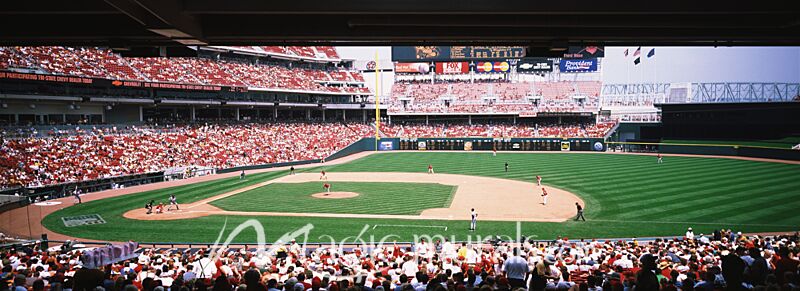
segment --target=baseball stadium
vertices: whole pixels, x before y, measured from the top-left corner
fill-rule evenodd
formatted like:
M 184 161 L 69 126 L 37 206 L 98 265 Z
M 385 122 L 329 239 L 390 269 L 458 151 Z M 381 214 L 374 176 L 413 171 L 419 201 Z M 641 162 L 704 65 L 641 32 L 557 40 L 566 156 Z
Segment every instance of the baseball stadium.
M 573 7 L 567 4 L 486 7 L 470 2 L 458 10 L 433 3 L 334 4 L 316 1 L 313 10 L 295 2 L 270 5 L 258 2 L 111 1 L 87 1 L 86 7 L 11 5 L 4 20 L 20 30 L 0 34 L 0 290 L 185 291 L 322 291 L 729 290 L 800 290 L 800 112 L 800 52 L 795 9 L 762 3 L 728 7 L 723 11 L 661 3 L 633 9 L 610 4 Z M 14 26 L 33 14 L 49 19 L 46 28 Z M 548 21 L 520 20 L 528 15 L 548 15 Z M 591 26 L 573 17 L 584 14 L 594 22 Z M 642 29 L 667 24 L 662 30 Z

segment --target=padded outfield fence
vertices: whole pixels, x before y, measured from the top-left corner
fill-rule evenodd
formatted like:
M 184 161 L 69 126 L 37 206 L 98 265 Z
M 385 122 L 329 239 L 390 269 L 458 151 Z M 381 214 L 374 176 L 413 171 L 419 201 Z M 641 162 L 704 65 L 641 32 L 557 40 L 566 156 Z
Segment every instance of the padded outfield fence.
M 646 153 L 688 154 L 693 155 L 709 155 L 732 156 L 788 160 L 800 161 L 800 150 L 787 149 L 774 147 L 730 144 L 716 144 L 660 143 L 638 142 L 607 142 L 609 151 L 614 151 Z

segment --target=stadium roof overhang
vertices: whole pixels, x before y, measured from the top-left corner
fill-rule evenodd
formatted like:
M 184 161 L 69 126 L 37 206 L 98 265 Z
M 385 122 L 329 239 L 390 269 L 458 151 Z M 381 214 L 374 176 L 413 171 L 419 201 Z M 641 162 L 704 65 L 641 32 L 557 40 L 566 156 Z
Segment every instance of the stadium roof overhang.
M 8 1 L 0 12 L 0 45 L 100 45 L 136 51 L 136 47 L 195 45 L 306 45 L 310 44 L 349 45 L 470 44 L 524 45 L 542 48 L 556 49 L 573 44 L 626 45 L 800 45 L 800 2 L 783 0 L 741 1 L 675 1 L 671 0 L 639 1 L 544 1 L 519 0 L 499 1 L 446 0 L 442 1 L 418 0 L 391 1 L 361 0 L 308 0 L 286 1 L 244 0 L 229 1 L 207 0 L 105 0 L 65 1 L 44 0 L 40 1 Z

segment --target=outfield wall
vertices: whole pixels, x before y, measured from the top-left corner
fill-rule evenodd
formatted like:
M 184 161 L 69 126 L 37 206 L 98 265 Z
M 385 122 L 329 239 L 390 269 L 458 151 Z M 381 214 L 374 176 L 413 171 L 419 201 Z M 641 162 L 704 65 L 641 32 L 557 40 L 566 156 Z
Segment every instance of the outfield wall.
M 435 151 L 439 150 L 488 151 L 496 150 L 501 151 L 606 151 L 606 146 L 604 140 L 600 138 L 571 138 L 567 139 L 557 138 L 395 138 L 391 141 L 396 141 L 392 149 L 397 150 L 416 150 Z
M 310 160 L 291 162 L 287 162 L 266 164 L 245 166 L 235 167 L 217 170 L 217 173 L 226 173 L 258 169 L 262 169 L 280 167 L 301 165 L 318 163 L 322 161 L 319 159 L 313 159 L 315 160 Z
M 673 154 L 708 155 L 733 156 L 775 159 L 800 161 L 800 150 L 796 150 L 753 146 L 725 145 L 699 144 L 676 144 L 654 143 L 632 142 L 609 142 L 609 146 L 613 147 L 617 145 L 621 146 L 623 151 L 630 152 L 653 152 Z
M 375 138 L 363 138 L 354 143 L 334 153 L 326 158 L 326 162 L 344 157 L 361 152 L 368 151 L 374 151 L 376 148 L 375 142 Z M 390 139 L 381 139 L 381 141 L 392 140 Z

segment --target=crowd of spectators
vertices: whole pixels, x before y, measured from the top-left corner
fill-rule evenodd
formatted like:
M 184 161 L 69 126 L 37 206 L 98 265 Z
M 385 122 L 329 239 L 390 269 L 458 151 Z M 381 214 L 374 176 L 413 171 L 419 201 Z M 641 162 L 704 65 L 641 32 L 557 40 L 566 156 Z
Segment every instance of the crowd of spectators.
M 383 134 L 390 137 L 415 137 L 419 138 L 442 137 L 562 137 L 585 138 L 602 138 L 612 129 L 615 123 L 611 122 L 602 122 L 598 123 L 564 124 L 543 124 L 539 125 L 517 124 L 474 124 L 470 125 L 464 124 L 440 124 L 436 125 L 410 124 L 401 125 L 397 124 L 383 124 L 380 129 Z
M 364 137 L 372 137 L 374 129 L 371 125 L 334 123 L 253 123 L 249 124 L 221 124 L 154 126 L 125 126 L 81 127 L 44 130 L 16 128 L 0 130 L 0 188 L 21 186 L 32 187 L 162 171 L 167 169 L 190 166 L 219 169 L 241 166 L 305 160 L 321 159 Z M 523 125 L 501 124 L 466 124 L 430 125 L 413 124 L 401 125 L 383 124 L 380 129 L 384 136 L 397 137 L 604 137 L 615 123 L 611 122 L 600 123 Z
M 220 249 L 218 257 L 211 257 L 209 249 L 140 249 L 139 257 L 93 269 L 82 268 L 81 251 L 37 251 L 31 248 L 0 252 L 4 290 L 177 291 L 233 291 L 257 290 L 262 291 L 460 291 L 618 290 L 799 290 L 798 271 L 798 235 L 768 236 L 746 235 L 728 230 L 718 230 L 706 235 L 695 235 L 691 228 L 683 236 L 645 241 L 631 240 L 570 240 L 563 238 L 547 242 L 453 243 L 445 239 L 428 242 L 422 240 L 410 245 L 388 244 L 384 245 L 364 244 L 354 247 L 326 246 L 307 249 L 293 241 L 264 253 L 253 249 Z
M 272 55 L 293 56 L 299 58 L 307 58 L 321 60 L 341 60 L 335 47 L 329 46 L 253 46 L 231 46 L 221 48 L 229 48 L 233 50 L 240 50 L 252 53 Z
M 403 82 L 398 82 L 393 85 L 389 107 L 390 112 L 405 113 L 516 113 L 525 112 L 529 114 L 535 114 L 539 112 L 597 112 L 599 105 L 601 82 L 585 81 L 575 82 L 493 82 L 485 83 L 459 82 L 431 83 L 419 82 L 415 83 Z
M 195 57 L 191 58 L 166 58 L 162 57 L 136 58 L 123 57 L 106 49 L 82 47 L 41 46 L 43 47 L 0 47 L 0 70 L 13 68 L 33 70 L 43 73 L 107 79 L 240 87 L 252 87 L 266 89 L 295 90 L 330 93 L 370 94 L 369 89 L 363 85 L 364 81 L 362 73 L 335 67 L 323 66 L 292 68 L 292 62 L 255 64 L 241 61 L 226 61 Z M 334 47 L 273 47 L 251 47 L 267 56 L 272 53 L 278 53 L 334 61 L 340 60 Z
M 18 139 L 0 138 L 0 188 L 19 186 L 37 186 L 159 171 L 175 167 L 192 166 L 220 168 L 281 162 L 322 159 L 363 137 L 372 136 L 373 129 L 370 125 L 333 123 L 271 123 L 265 124 L 188 125 L 155 129 L 130 127 L 123 130 L 115 127 L 99 129 L 71 131 L 49 134 L 45 137 L 34 137 Z

